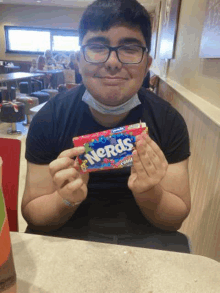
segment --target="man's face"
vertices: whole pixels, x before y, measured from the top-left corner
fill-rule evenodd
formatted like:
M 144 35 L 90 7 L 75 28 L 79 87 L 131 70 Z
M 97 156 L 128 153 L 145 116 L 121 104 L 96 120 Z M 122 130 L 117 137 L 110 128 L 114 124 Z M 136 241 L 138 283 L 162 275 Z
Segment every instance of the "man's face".
M 109 58 L 105 63 L 97 64 L 93 64 L 86 62 L 82 52 L 80 52 L 78 63 L 80 72 L 82 76 L 84 85 L 94 98 L 103 104 L 110 106 L 116 106 L 124 103 L 137 93 L 140 88 L 152 62 L 152 59 L 145 51 L 142 62 L 138 64 L 123 64 L 117 59 L 116 52 L 112 52 Z M 115 47 L 116 46 L 132 44 L 133 45 L 140 45 L 146 48 L 146 44 L 142 32 L 137 28 L 129 28 L 125 26 L 115 26 L 106 31 L 102 32 L 102 31 L 95 32 L 89 31 L 85 36 L 82 42 L 82 45 L 93 44 L 102 44 Z

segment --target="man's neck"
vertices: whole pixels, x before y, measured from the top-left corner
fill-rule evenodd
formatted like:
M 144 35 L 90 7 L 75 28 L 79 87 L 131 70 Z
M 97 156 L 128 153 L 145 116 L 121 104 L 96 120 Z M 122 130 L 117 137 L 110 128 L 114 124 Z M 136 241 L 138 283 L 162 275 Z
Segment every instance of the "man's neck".
M 101 125 L 105 127 L 110 127 L 108 128 L 114 127 L 124 119 L 128 115 L 130 111 L 127 112 L 119 115 L 112 115 L 99 113 L 98 111 L 89 106 L 90 112 L 91 110 L 92 115 L 97 122 Z

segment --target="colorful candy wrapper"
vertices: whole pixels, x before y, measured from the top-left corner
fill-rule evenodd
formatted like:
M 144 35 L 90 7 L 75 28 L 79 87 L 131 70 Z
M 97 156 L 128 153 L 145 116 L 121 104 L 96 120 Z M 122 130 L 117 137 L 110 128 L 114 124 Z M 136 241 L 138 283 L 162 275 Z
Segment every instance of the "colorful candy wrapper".
M 135 148 L 136 136 L 140 135 L 143 132 L 148 133 L 148 128 L 145 123 L 140 123 L 112 129 L 101 132 L 85 135 L 78 137 L 73 138 L 73 143 L 75 147 L 85 146 L 85 153 L 77 157 L 79 163 L 81 167 L 81 173 L 93 172 L 103 170 L 120 168 L 132 166 L 133 161 L 132 157 L 132 153 Z

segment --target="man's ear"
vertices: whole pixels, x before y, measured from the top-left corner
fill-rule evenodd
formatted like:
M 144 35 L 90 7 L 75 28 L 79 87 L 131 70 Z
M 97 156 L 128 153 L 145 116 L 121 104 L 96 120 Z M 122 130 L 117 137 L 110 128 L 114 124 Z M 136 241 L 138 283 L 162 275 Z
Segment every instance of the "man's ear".
M 153 59 L 152 58 L 149 54 L 147 61 L 146 69 L 145 73 L 145 77 L 146 76 L 152 64 Z

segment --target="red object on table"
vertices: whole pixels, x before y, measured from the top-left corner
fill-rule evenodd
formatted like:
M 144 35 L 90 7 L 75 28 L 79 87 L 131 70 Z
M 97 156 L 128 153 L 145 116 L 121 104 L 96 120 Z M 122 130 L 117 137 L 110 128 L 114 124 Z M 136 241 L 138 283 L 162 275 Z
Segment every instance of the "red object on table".
M 6 209 L 5 202 L 2 191 L 2 159 L 0 156 L 0 292 L 9 293 L 16 293 L 17 291 L 16 280 L 16 274 L 11 246 L 11 241 L 10 237 L 8 220 L 7 215 Z
M 17 139 L 0 138 L 0 155 L 3 161 L 2 172 L 2 188 L 5 200 L 5 204 L 6 206 L 9 224 L 10 231 L 18 232 L 18 222 L 17 205 L 18 201 L 19 179 L 20 156 L 21 146 L 21 141 Z

